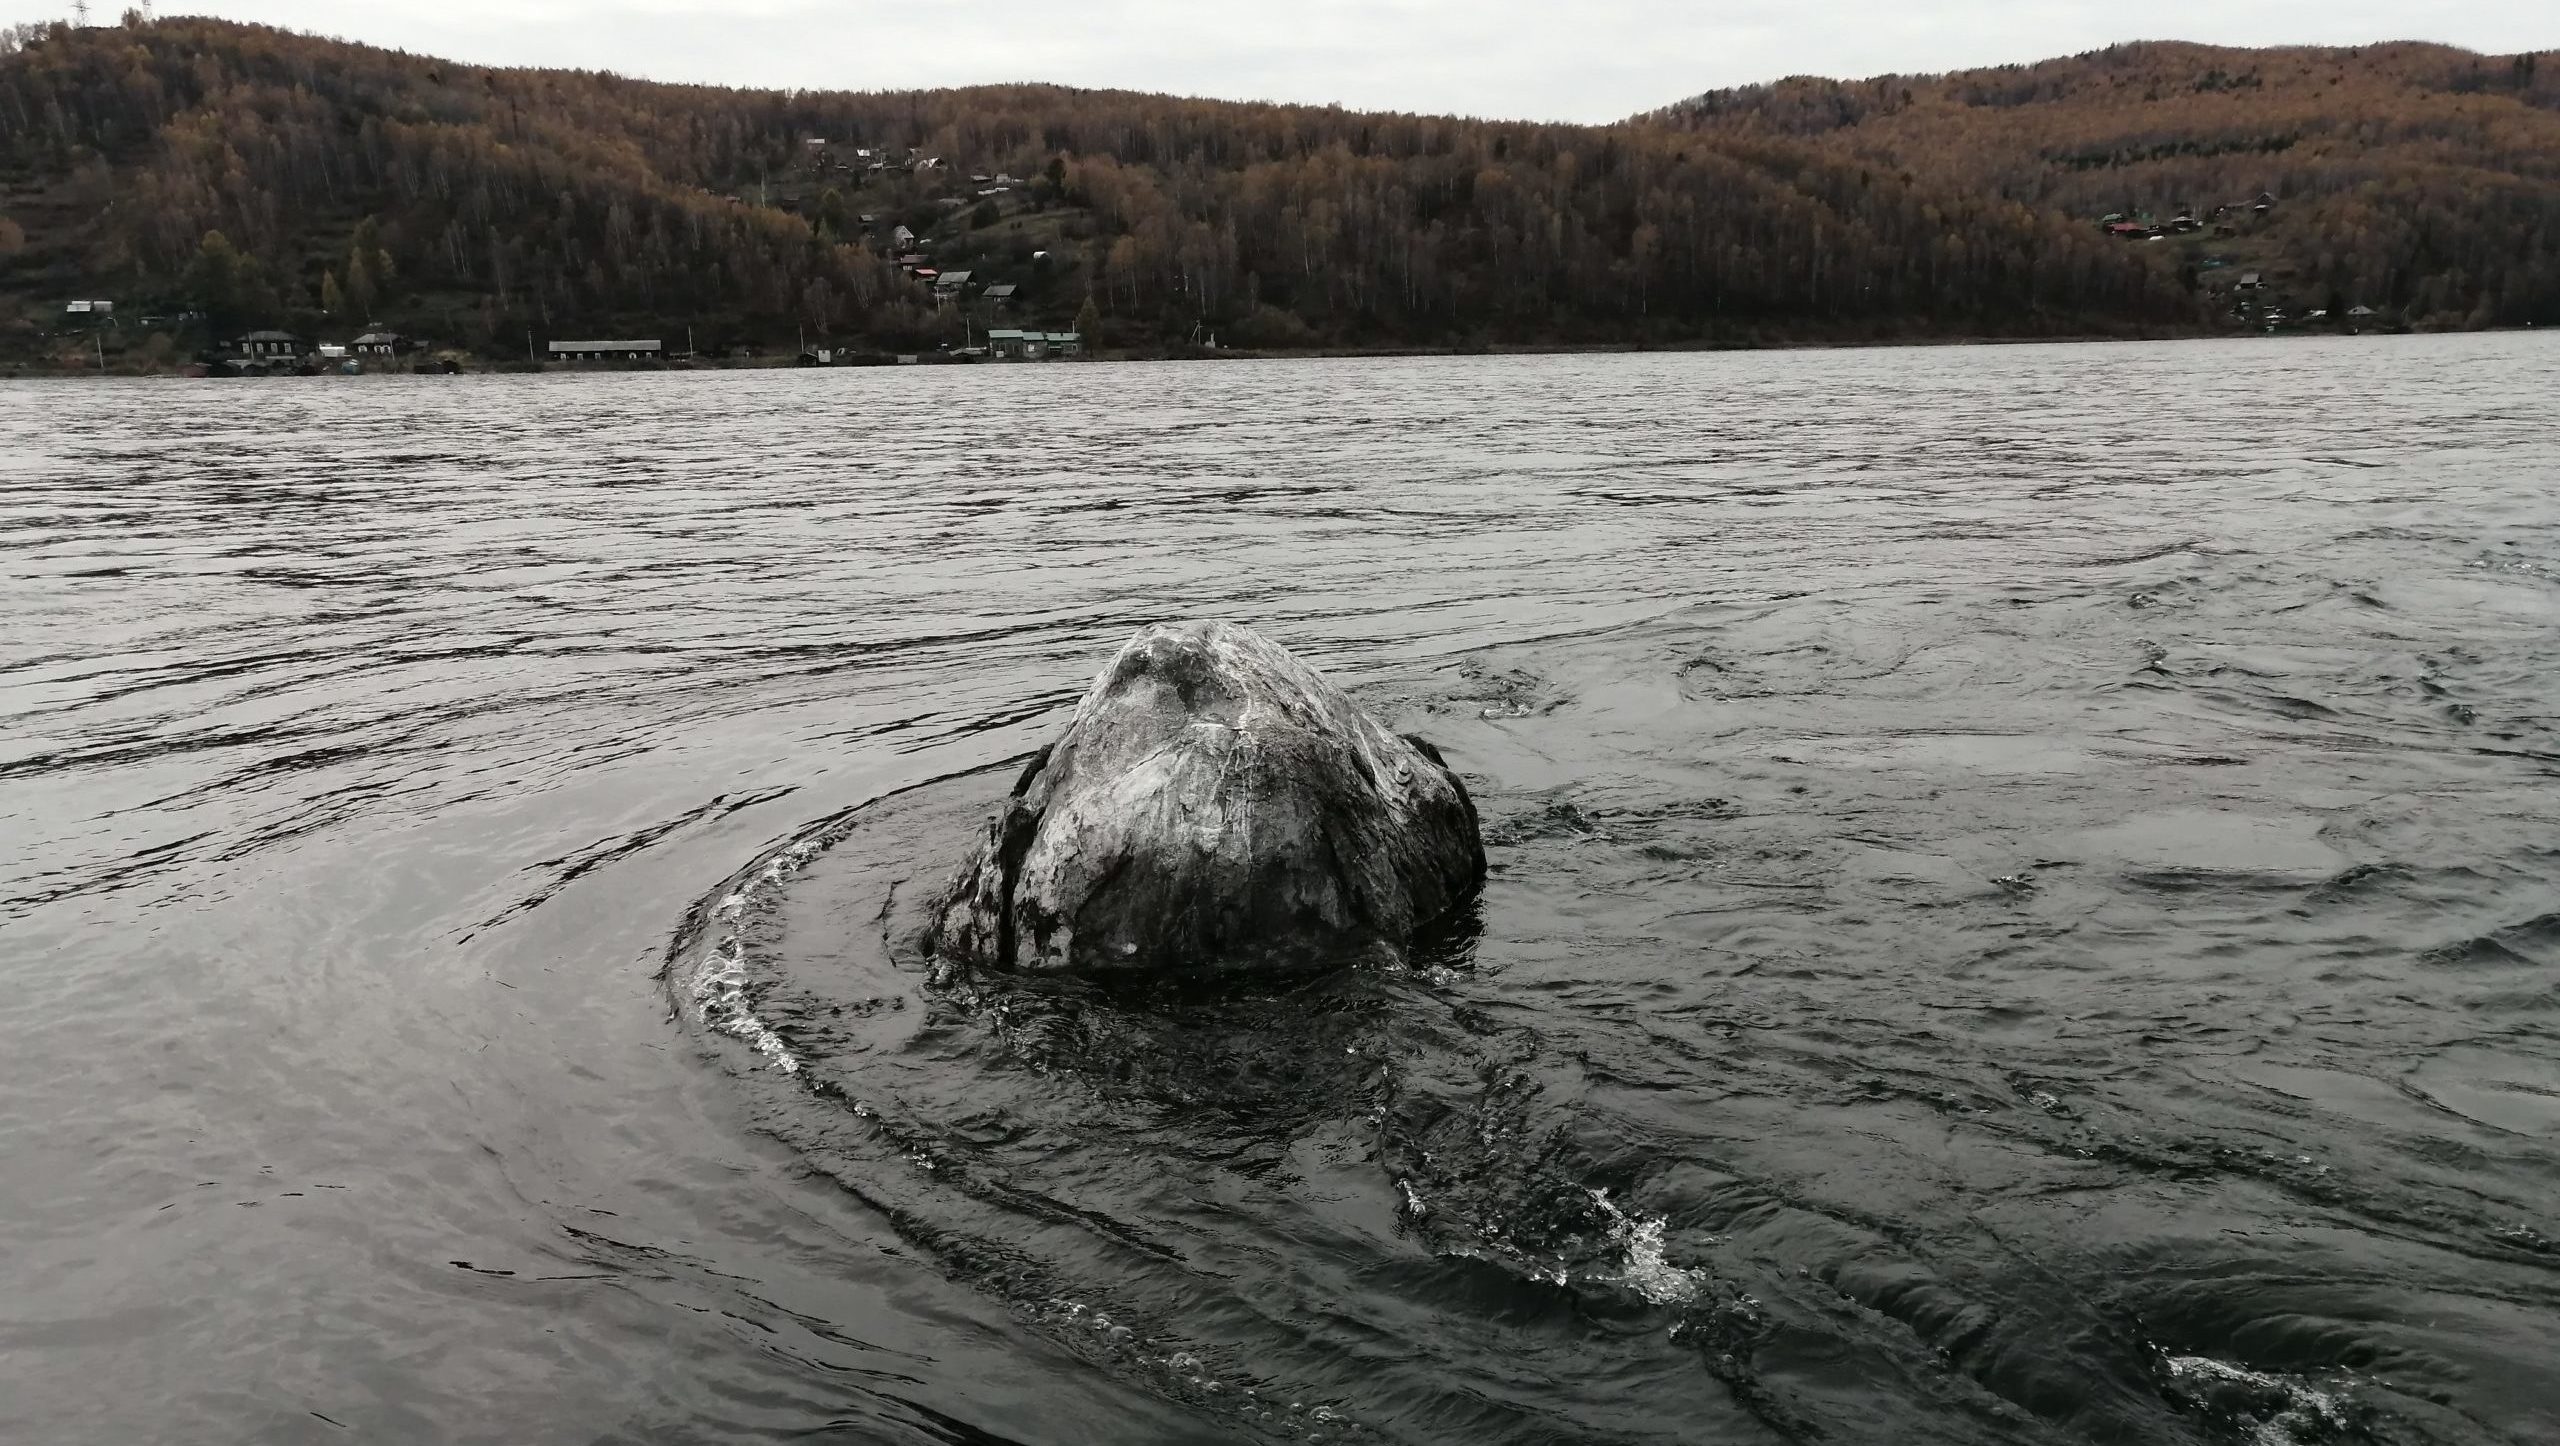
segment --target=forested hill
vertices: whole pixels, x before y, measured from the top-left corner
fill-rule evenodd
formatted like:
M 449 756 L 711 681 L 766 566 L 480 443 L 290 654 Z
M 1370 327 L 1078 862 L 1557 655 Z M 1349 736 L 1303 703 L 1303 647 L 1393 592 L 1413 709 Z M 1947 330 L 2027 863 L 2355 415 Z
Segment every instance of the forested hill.
M 1103 347 L 1161 351 L 1209 339 L 1252 347 L 1724 342 L 2176 332 L 2265 321 L 2225 287 L 2247 265 L 2415 323 L 2488 324 L 2553 316 L 2556 75 L 2427 46 L 2256 53 L 2139 45 L 2029 68 L 1854 83 L 1804 81 L 1711 96 L 1615 127 L 1509 123 L 1022 86 L 896 93 L 763 92 L 644 83 L 604 74 L 479 68 L 224 21 L 134 18 L 114 27 L 26 27 L 0 37 L 0 362 L 122 348 L 160 359 L 257 326 L 338 339 L 377 325 L 500 358 L 561 338 L 692 337 L 700 348 L 955 345 L 993 325 L 1082 329 Z M 2264 193 L 2277 204 L 2152 246 L 2102 231 L 2097 218 L 2223 204 Z M 114 300 L 111 328 L 66 319 L 73 299 Z
M 2218 271 L 2263 266 L 2267 280 L 2318 305 L 2326 298 L 2365 304 L 2420 325 L 2560 324 L 2560 54 L 2494 57 L 2414 42 L 2341 49 L 2232 50 L 2178 43 L 2139 43 L 2031 65 L 1849 82 L 1805 78 L 1704 95 L 1641 118 L 1697 137 L 1809 143 L 1836 162 L 1907 171 L 1917 187 L 2003 197 L 2091 224 L 2108 215 L 2157 226 L 2191 210 L 2197 231 L 2169 230 L 2167 260 L 2210 292 Z
M 697 342 L 925 344 L 989 324 L 1093 323 L 1105 345 L 1156 348 L 1214 334 L 1228 345 L 1405 345 L 2062 333 L 2187 327 L 2194 310 L 2172 277 L 2084 227 L 1973 187 L 1915 179 L 1791 138 L 1475 121 L 1027 86 L 902 93 L 776 93 L 644 83 L 602 74 L 482 69 L 235 23 L 177 19 L 17 31 L 0 67 L 0 326 L 51 331 L 67 296 L 117 300 L 118 316 L 210 310 L 213 330 L 280 324 L 314 335 L 380 323 L 503 356 L 538 338 L 696 333 Z M 894 237 L 913 230 L 927 270 L 972 272 L 955 303 L 936 306 Z M 971 311 L 989 283 L 1019 288 L 1001 312 Z

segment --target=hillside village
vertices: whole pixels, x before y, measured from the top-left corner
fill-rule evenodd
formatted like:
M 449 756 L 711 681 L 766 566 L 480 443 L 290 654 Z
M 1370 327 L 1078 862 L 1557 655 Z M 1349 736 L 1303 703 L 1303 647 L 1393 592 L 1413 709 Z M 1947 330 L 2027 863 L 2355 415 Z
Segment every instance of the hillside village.
M 215 335 L 201 309 L 139 313 L 111 298 L 67 299 L 49 336 L 66 367 L 130 359 L 138 333 L 145 361 L 169 363 L 172 335 L 200 335 L 204 343 L 176 368 L 191 375 L 304 375 L 458 371 L 491 364 L 509 369 L 692 366 L 840 366 L 1073 360 L 1085 358 L 1096 308 L 1078 285 L 1087 269 L 1080 244 L 1091 235 L 1091 217 L 1065 199 L 1062 163 L 1033 178 L 960 167 L 942 155 L 808 137 L 796 166 L 761 177 L 756 193 L 728 192 L 721 199 L 801 216 L 822 236 L 842 238 L 892 267 L 913 304 L 928 309 L 939 338 L 913 350 L 885 350 L 803 333 L 788 350 L 735 341 L 705 347 L 692 335 L 526 337 L 523 354 L 475 354 L 462 346 L 368 322 L 359 327 L 331 311 Z M 2099 233 L 2121 242 L 2176 243 L 2182 280 L 2231 322 L 2248 330 L 2359 332 L 2394 328 L 2396 318 L 2374 307 L 2332 295 L 2322 305 L 2302 293 L 2303 279 L 2263 237 L 2282 200 L 2265 193 L 2204 209 L 2179 202 L 2167 214 L 2110 212 L 2095 219 Z M 1204 352 L 1218 349 L 1214 332 L 1193 339 Z M 1070 297 L 1083 297 L 1078 314 L 1060 321 Z
M 324 274 L 321 295 L 341 303 L 296 314 L 283 306 L 228 328 L 207 310 L 183 304 L 150 311 L 108 296 L 67 299 L 39 332 L 64 368 L 169 367 L 197 376 L 350 375 L 384 371 L 456 373 L 471 367 L 814 366 L 1054 361 L 1084 359 L 1093 307 L 1072 284 L 1084 269 L 1078 244 L 1091 222 L 1062 199 L 1063 165 L 1028 180 L 1002 171 L 965 171 L 939 155 L 809 137 L 795 166 L 760 178 L 756 194 L 727 193 L 720 199 L 801 216 L 823 237 L 859 247 L 877 257 L 929 318 L 929 336 L 910 350 L 887 350 L 803 331 L 787 349 L 741 340 L 704 342 L 688 327 L 634 327 L 658 335 L 527 335 L 522 353 L 476 352 L 455 340 L 397 330 L 348 312 L 338 269 Z M 369 267 L 376 276 L 393 269 L 384 260 Z M 344 274 L 368 268 L 352 259 Z
M 2273 192 L 2262 192 L 2248 199 L 2201 208 L 2179 201 L 2164 219 L 2147 212 L 2103 214 L 2094 223 L 2105 236 L 2124 242 L 2174 243 L 2181 280 L 2223 316 L 2240 327 L 2268 332 L 2324 329 L 2358 333 L 2397 326 L 2394 315 L 2333 288 L 2326 295 L 2313 295 L 2316 282 L 2290 261 L 2283 247 L 2269 244 L 2266 231 L 2283 203 Z

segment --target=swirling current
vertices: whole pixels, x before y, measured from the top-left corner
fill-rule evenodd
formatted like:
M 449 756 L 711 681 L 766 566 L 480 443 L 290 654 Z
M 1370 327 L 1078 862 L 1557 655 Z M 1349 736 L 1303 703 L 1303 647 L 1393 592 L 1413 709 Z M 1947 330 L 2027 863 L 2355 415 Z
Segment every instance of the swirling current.
M 0 1438 L 26 1441 L 1799 1443 L 2554 1443 L 2560 1428 L 2560 350 L 2524 336 L 1683 355 L 0 387 L 1 714 Z M 1408 962 L 1220 996 L 929 976 L 914 925 L 1013 774 L 1137 625 L 1187 616 L 1260 626 L 1449 757 L 1483 810 L 1492 870 L 1483 898 Z

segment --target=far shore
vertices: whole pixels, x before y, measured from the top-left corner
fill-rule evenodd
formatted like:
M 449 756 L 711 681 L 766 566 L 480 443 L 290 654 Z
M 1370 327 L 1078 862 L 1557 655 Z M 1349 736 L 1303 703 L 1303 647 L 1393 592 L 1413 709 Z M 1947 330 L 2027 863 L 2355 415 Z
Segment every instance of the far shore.
M 2291 328 L 2270 332 L 2201 327 L 2132 329 L 2117 332 L 2038 335 L 1964 333 L 1768 340 L 1309 347 L 1283 349 L 1175 347 L 1105 349 L 1077 358 L 1017 361 L 929 352 L 813 365 L 788 354 L 747 358 L 683 357 L 661 361 L 575 363 L 458 358 L 458 372 L 409 359 L 348 375 L 325 367 L 307 376 L 293 373 L 206 378 L 184 366 L 96 367 L 0 365 L 0 381 L 73 381 L 85 379 L 212 379 L 243 383 L 395 376 L 612 374 L 643 375 L 708 372 L 970 366 L 1007 368 L 1081 365 L 1090 362 L 1144 363 L 1811 351 L 2205 341 L 2316 340 L 2354 341 L 2388 336 L 2484 335 L 2537 330 L 2530 326 L 2441 330 L 2383 327 L 2363 329 Z

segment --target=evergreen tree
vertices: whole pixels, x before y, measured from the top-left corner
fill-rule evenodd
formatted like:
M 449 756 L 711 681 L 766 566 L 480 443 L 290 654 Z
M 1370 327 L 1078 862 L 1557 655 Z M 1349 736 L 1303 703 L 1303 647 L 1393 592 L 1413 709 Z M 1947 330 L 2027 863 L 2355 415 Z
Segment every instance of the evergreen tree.
M 258 263 L 235 248 L 221 230 L 206 231 L 181 283 L 187 293 L 206 314 L 209 326 L 218 337 L 270 322 L 280 306 Z
M 362 250 L 354 250 L 349 254 L 346 278 L 342 288 L 343 304 L 355 321 L 368 321 L 374 314 L 377 294 L 371 266 Z M 323 309 L 329 309 L 324 298 Z

